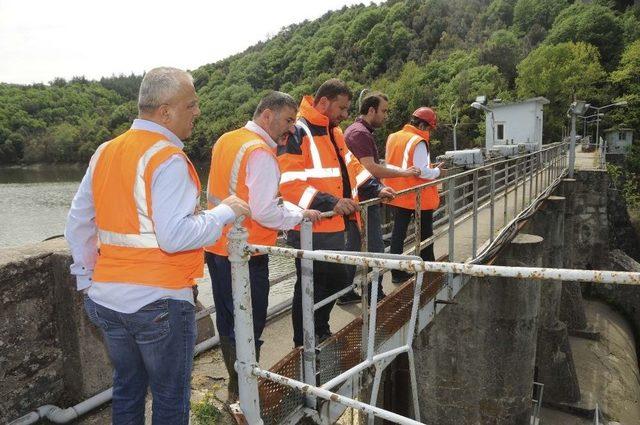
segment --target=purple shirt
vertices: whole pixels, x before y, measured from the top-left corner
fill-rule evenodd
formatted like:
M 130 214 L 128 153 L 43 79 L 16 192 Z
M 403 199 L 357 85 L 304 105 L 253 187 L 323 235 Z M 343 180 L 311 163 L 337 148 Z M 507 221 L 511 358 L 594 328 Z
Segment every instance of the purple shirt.
M 375 163 L 379 163 L 379 157 L 377 148 L 373 134 L 374 128 L 369 125 L 362 117 L 358 117 L 355 122 L 346 129 L 344 133 L 345 142 L 350 151 L 359 159 L 366 157 L 373 157 Z

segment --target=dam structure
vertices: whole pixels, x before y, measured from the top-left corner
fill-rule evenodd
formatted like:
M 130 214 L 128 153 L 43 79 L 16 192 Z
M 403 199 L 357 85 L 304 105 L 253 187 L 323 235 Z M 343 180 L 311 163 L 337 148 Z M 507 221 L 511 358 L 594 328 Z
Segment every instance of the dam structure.
M 365 230 L 361 253 L 313 250 L 310 223 L 302 223 L 302 249 L 249 245 L 240 222 L 230 234 L 238 359 L 236 365 L 240 378 L 240 402 L 231 407 L 237 423 L 261 424 L 334 423 L 348 416 L 359 423 L 442 424 L 536 424 L 541 422 L 543 408 L 601 418 L 640 418 L 640 405 L 621 413 L 622 407 L 606 401 L 584 381 L 569 340 L 576 336 L 595 342 L 600 331 L 590 323 L 583 291 L 611 299 L 622 291 L 631 291 L 617 303 L 632 299 L 640 282 L 640 269 L 612 269 L 605 256 L 616 237 L 610 229 L 617 203 L 597 152 L 575 152 L 566 142 L 543 145 L 541 150 L 488 160 L 482 165 L 456 169 L 444 178 L 406 191 L 419 199 L 422 187 L 438 185 L 442 203 L 434 215 L 434 236 L 420 241 L 420 220 L 415 221 L 403 255 L 367 253 Z M 44 417 L 59 423 L 74 420 L 110 399 L 110 366 L 99 334 L 82 312 L 82 301 L 68 272 L 69 254 L 61 241 L 51 241 L 32 247 L 0 253 L 1 316 L 0 351 L 4 397 L 0 401 L 0 418 L 16 424 L 35 423 Z M 256 360 L 251 312 L 247 262 L 252 253 L 270 254 L 271 260 L 300 258 L 302 263 L 304 346 L 291 349 L 290 300 L 271 306 L 261 360 Z M 315 260 L 358 266 L 358 276 L 354 285 L 314 305 L 312 267 Z M 355 287 L 362 289 L 361 305 L 334 309 L 331 324 L 336 333 L 319 344 L 313 329 L 313 311 Z M 384 273 L 385 299 L 371 304 L 366 286 Z M 218 340 L 212 331 L 200 337 L 196 355 L 217 345 Z M 389 282 L 390 269 L 405 270 L 413 276 L 399 286 Z M 422 246 L 434 243 L 437 262 L 423 262 L 418 255 Z M 209 323 L 213 307 L 201 307 L 198 325 Z M 366 230 L 367 208 L 381 203 L 378 198 L 360 204 Z M 275 285 L 292 276 L 289 268 L 271 280 Z M 640 394 L 637 378 L 629 392 Z M 376 300 L 377 285 L 373 285 L 371 298 Z M 66 403 L 69 408 L 59 408 L 52 403 Z M 637 362 L 631 375 L 638 377 Z

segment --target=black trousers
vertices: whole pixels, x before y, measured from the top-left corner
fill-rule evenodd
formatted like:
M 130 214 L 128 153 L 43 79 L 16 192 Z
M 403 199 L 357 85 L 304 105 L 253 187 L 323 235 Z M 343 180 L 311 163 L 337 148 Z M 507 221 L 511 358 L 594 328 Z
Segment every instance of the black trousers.
M 342 264 L 313 261 L 314 304 L 334 294 L 350 284 L 346 267 Z M 301 260 L 295 259 L 296 277 L 292 308 L 292 322 L 294 334 L 293 339 L 295 347 L 303 345 L 303 325 L 301 271 Z M 323 249 L 343 251 L 345 246 L 345 236 L 343 231 L 333 233 L 313 233 L 313 250 Z M 329 319 L 335 300 L 314 312 L 314 327 L 317 341 L 321 336 L 330 334 Z M 300 248 L 299 232 L 291 230 L 288 234 L 288 243 L 295 248 Z
M 411 209 L 407 209 L 394 206 L 394 224 L 392 232 L 392 236 L 390 252 L 394 254 L 401 254 L 403 251 L 404 241 L 406 237 L 408 225 L 415 211 Z M 421 240 L 423 241 L 433 235 L 433 210 L 423 210 L 421 213 Z M 431 244 L 421 250 L 420 257 L 425 261 L 435 261 L 433 244 Z

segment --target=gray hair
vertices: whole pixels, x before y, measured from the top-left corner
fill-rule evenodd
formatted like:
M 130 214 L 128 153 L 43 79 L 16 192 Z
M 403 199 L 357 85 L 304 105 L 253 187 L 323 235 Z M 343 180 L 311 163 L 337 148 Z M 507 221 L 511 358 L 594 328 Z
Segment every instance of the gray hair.
M 176 68 L 168 67 L 159 67 L 150 70 L 143 77 L 140 87 L 138 99 L 138 109 L 140 113 L 147 112 L 152 112 L 162 105 L 167 103 L 178 93 L 185 82 L 193 84 L 193 77 L 185 71 Z
M 262 98 L 257 107 L 254 113 L 253 118 L 255 120 L 267 109 L 271 110 L 275 112 L 280 112 L 283 108 L 288 107 L 293 109 L 297 111 L 298 107 L 297 102 L 293 98 L 293 97 L 286 93 L 277 91 L 273 91 Z

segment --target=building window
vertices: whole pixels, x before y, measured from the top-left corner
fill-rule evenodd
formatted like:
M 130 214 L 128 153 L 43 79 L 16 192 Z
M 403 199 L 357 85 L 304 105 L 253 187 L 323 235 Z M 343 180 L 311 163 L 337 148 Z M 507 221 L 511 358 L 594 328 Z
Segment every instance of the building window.
M 621 142 L 622 141 L 626 140 L 626 133 L 624 132 L 619 132 L 618 134 L 618 138 Z
M 504 124 L 497 124 L 496 127 L 496 134 L 497 132 L 496 139 L 499 140 L 504 140 Z

